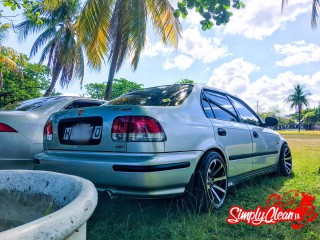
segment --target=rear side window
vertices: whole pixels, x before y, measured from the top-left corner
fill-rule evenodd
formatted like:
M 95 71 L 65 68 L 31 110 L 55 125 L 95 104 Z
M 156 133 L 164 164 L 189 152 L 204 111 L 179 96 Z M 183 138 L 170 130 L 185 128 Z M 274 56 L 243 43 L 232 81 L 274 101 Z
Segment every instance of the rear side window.
M 207 100 L 203 103 L 208 102 L 212 110 L 214 118 L 221 120 L 230 121 L 236 122 L 238 118 L 236 113 L 231 103 L 226 96 L 220 94 L 207 91 L 204 94 L 205 99 Z M 209 117 L 207 112 L 206 115 Z
M 121 96 L 115 99 L 108 102 L 108 105 L 130 105 L 153 106 L 177 106 L 182 104 L 187 98 L 193 90 L 193 85 L 185 84 L 178 84 L 174 85 L 164 86 L 148 88 L 141 90 L 135 91 Z

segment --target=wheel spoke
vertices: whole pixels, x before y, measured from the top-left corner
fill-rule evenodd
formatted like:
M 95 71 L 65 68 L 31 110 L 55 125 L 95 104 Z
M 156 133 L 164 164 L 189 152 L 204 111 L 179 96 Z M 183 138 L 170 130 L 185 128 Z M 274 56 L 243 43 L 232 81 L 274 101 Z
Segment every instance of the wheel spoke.
M 218 186 L 214 184 L 213 183 L 212 188 L 214 188 L 224 193 L 225 195 L 226 191 L 225 190 Z
M 285 168 L 286 167 L 288 173 L 292 172 L 291 171 L 291 170 L 286 164 Z
M 288 148 L 286 148 L 284 152 L 284 155 L 287 156 L 288 154 L 289 153 L 290 153 Z
M 217 193 L 216 192 L 213 188 L 210 189 L 211 191 L 218 200 L 220 203 L 221 200 Z
M 286 166 L 291 167 L 293 165 L 291 163 L 287 162 L 285 162 Z
M 291 155 L 290 157 L 286 157 L 284 158 L 286 162 L 287 161 L 292 159 Z
M 222 169 L 223 165 L 221 164 L 218 168 L 214 170 L 215 171 L 211 173 L 212 178 L 213 177 Z
M 216 182 L 224 180 L 226 180 L 226 176 L 222 176 L 222 177 L 215 178 L 213 179 L 213 183 Z

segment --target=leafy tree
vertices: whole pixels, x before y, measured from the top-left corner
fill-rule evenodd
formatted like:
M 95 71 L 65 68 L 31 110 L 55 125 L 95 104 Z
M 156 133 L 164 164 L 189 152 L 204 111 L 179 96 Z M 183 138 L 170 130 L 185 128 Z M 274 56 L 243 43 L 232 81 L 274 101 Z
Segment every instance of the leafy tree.
M 24 13 L 35 23 L 39 25 L 43 23 L 39 17 L 40 15 L 38 11 L 34 11 L 34 6 L 36 5 L 36 1 L 22 0 L 4 0 L 0 3 L 5 7 L 10 7 L 11 10 L 14 11 L 17 9 L 23 9 Z M 9 28 L 13 26 L 12 25 L 9 21 L 13 22 L 13 18 L 16 16 L 5 16 L 3 15 L 3 11 L 1 8 L 0 13 L 0 42 L 5 39 L 7 33 Z M 7 22 L 1 22 L 4 18 Z
M 176 84 L 195 84 L 195 81 L 194 80 L 186 79 L 181 79 L 181 80 L 176 82 Z
M 89 97 L 96 99 L 103 99 L 104 97 L 106 86 L 106 82 L 102 82 L 104 83 L 93 83 L 87 84 L 83 87 L 86 89 L 86 93 L 90 96 Z
M 21 59 L 16 62 L 21 66 L 21 71 L 23 75 L 23 81 L 19 72 L 12 71 L 7 67 L 3 67 L 3 73 L 4 87 L 0 91 L 0 108 L 8 104 L 14 104 L 15 102 L 22 101 L 42 96 L 43 94 L 42 92 L 46 90 L 50 84 L 50 82 L 47 78 L 47 75 L 50 74 L 50 69 L 43 65 L 35 64 L 28 62 L 21 63 Z M 25 60 L 28 60 L 26 55 L 24 55 Z
M 318 120 L 317 115 L 315 111 L 310 111 L 306 113 L 305 113 L 303 117 L 303 120 L 304 124 L 307 124 L 309 130 L 310 129 L 312 128 L 312 125 L 316 124 Z
M 309 91 L 305 90 L 305 87 L 303 85 L 297 84 L 291 92 L 290 94 L 285 101 L 291 104 L 290 107 L 293 108 L 298 107 L 299 131 L 300 133 L 301 123 L 301 115 L 303 106 L 307 106 L 309 105 L 309 101 L 308 97 L 312 94 Z
M 139 84 L 128 80 L 123 78 L 119 78 L 121 79 L 114 79 L 113 87 L 112 90 L 111 99 L 113 99 L 132 91 L 142 89 L 143 85 L 144 84 Z M 93 98 L 99 99 L 103 99 L 103 98 L 105 94 L 106 84 L 105 82 L 103 83 L 92 83 L 85 85 L 85 89 L 86 89 L 88 95 Z
M 273 117 L 277 118 L 278 122 L 278 126 L 285 126 L 294 122 L 289 118 L 284 117 L 282 114 L 284 111 L 277 105 L 270 107 L 268 111 L 264 112 L 260 112 L 259 115 L 263 120 L 267 117 Z
M 198 13 L 204 18 L 200 23 L 204 31 L 212 28 L 215 24 L 218 26 L 227 24 L 229 22 L 230 18 L 233 14 L 230 10 L 230 7 L 237 9 L 244 8 L 245 4 L 239 0 L 232 0 L 232 4 L 230 0 L 182 0 L 177 3 L 178 9 L 174 13 L 175 17 L 178 18 L 182 15 L 182 18 L 186 18 L 188 14 L 188 9 L 193 9 L 195 8 Z
M 23 75 L 21 69 L 20 71 L 20 66 L 23 66 L 26 62 L 26 56 L 22 54 L 18 53 L 13 49 L 9 47 L 0 46 L 0 90 L 1 90 L 4 84 L 3 77 L 4 79 L 3 72 L 6 70 L 14 71 L 18 73 L 21 80 L 22 77 L 23 79 Z
M 76 22 L 80 7 L 80 0 L 71 0 L 69 1 L 64 1 L 55 9 L 48 8 L 40 2 L 34 6 L 32 12 L 39 12 L 42 23 L 41 25 L 38 24 L 26 14 L 23 16 L 25 17 L 24 21 L 17 26 L 20 33 L 20 39 L 25 39 L 31 33 L 41 33 L 34 43 L 31 50 L 30 55 L 32 57 L 44 46 L 40 59 L 40 65 L 46 60 L 48 60 L 48 65 L 52 70 L 52 77 L 51 84 L 43 96 L 49 96 L 53 90 L 59 78 L 61 87 L 68 86 L 72 79 L 76 78 L 80 80 L 80 84 L 82 84 L 84 73 L 84 59 L 82 45 L 77 42 L 76 29 Z

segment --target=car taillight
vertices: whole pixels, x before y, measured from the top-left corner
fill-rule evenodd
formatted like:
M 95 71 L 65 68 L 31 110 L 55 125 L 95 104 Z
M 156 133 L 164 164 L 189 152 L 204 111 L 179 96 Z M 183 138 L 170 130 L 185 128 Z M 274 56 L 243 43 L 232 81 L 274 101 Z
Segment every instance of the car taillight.
M 112 130 L 112 138 L 114 141 L 125 142 L 125 141 L 132 142 L 160 142 L 166 140 L 166 136 L 164 131 L 162 127 L 158 121 L 151 117 L 145 116 L 122 116 L 117 118 L 113 121 Z
M 44 127 L 44 140 L 51 141 L 52 139 L 52 135 L 53 131 L 52 126 L 52 122 L 50 121 L 51 122 L 47 122 Z
M 16 130 L 9 126 L 3 123 L 0 123 L 0 132 L 18 132 Z

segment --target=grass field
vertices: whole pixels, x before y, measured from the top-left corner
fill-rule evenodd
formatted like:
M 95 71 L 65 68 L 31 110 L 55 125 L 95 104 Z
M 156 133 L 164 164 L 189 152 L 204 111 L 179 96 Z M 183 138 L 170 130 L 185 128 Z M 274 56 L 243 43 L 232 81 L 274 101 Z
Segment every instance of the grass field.
M 283 194 L 290 190 L 297 190 L 310 193 L 316 197 L 315 205 L 317 211 L 320 215 L 320 175 L 318 171 L 320 164 L 320 131 L 311 133 L 281 132 L 288 142 L 293 154 L 293 176 L 289 178 L 268 175 L 259 177 L 230 189 L 225 205 L 220 210 L 202 214 L 183 208 L 182 199 L 148 200 L 140 200 L 117 198 L 108 203 L 100 196 L 98 205 L 93 215 L 88 222 L 88 232 L 87 239 L 91 240 L 106 239 L 188 239 L 294 239 L 308 239 L 312 240 L 320 239 L 320 217 L 300 230 L 291 229 L 291 224 L 282 222 L 275 225 L 263 225 L 259 227 L 248 226 L 244 223 L 237 225 L 230 225 L 226 223 L 229 208 L 234 205 L 238 205 L 246 209 L 254 209 L 258 206 L 265 206 L 266 199 L 273 193 Z

